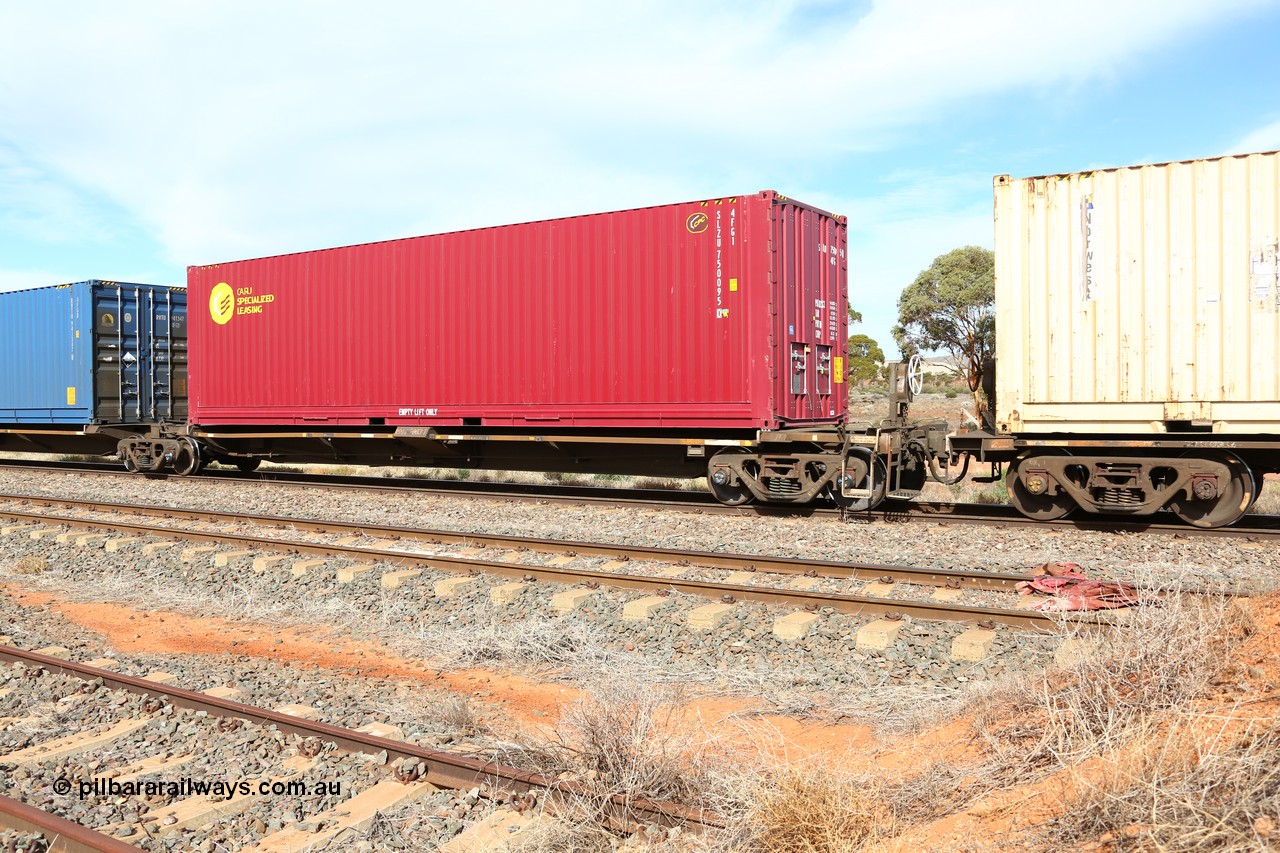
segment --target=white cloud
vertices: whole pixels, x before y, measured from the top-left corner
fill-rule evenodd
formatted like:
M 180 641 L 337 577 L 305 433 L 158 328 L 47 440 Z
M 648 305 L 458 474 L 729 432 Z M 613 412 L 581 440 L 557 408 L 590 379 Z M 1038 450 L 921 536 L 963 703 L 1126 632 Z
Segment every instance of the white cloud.
M 0 233 L 10 233 L 25 241 L 38 244 L 64 244 L 74 241 L 81 243 L 101 243 L 110 239 L 112 228 L 96 211 L 88 199 L 58 181 L 56 177 L 0 143 Z
M 1028 88 L 1049 98 L 1118 75 L 1142 56 L 1260 3 L 1162 0 L 1056 2 L 923 0 L 864 4 L 781 2 L 604 4 L 585 0 L 472 4 L 299 2 L 255 3 L 235 0 L 219 4 L 127 3 L 20 4 L 5 9 L 6 50 L 0 53 L 0 231 L 42 244 L 110 243 L 126 228 L 153 236 L 167 257 L 80 266 L 59 257 L 32 262 L 54 272 L 0 271 L 0 289 L 118 273 L 121 280 L 170 281 L 188 264 L 771 188 L 850 217 L 851 297 L 866 319 L 862 327 L 891 353 L 897 294 L 937 255 L 962 244 L 991 245 L 990 175 L 958 172 L 936 164 L 854 183 L 840 169 L 858 152 L 888 149 L 920 127 L 939 128 L 977 99 Z M 122 270 L 166 261 L 173 267 L 148 275 Z
M 1240 154 L 1280 150 L 1280 119 L 1253 131 L 1246 135 L 1228 149 L 1224 154 Z
M 222 3 L 27 4 L 6 9 L 6 50 L 0 57 L 0 139 L 21 147 L 25 157 L 90 196 L 101 193 L 157 234 L 174 262 L 188 262 L 720 194 L 739 175 L 780 177 L 804 172 L 804 163 L 862 147 L 883 146 L 893 133 L 981 94 L 1028 86 L 1068 86 L 1112 73 L 1132 57 L 1254 2 L 1203 4 L 1200 0 L 1048 3 L 1015 0 L 874 2 L 859 16 L 801 2 L 603 4 L 583 1 L 546 4 L 516 2 L 476 4 Z

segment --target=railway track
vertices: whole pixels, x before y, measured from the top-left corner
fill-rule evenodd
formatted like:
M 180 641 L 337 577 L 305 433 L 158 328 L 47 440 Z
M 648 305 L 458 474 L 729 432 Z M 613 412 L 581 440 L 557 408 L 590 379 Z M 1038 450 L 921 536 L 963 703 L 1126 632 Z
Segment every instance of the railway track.
M 1242 538 L 1253 542 L 1280 539 L 1280 515 L 1248 515 L 1238 524 L 1225 528 L 1200 528 L 1186 524 L 1169 513 L 1133 519 L 1092 516 L 1079 512 L 1067 518 L 1035 522 L 1005 504 L 958 503 L 935 501 L 889 502 L 873 511 L 847 513 L 827 504 L 726 507 L 716 501 L 709 493 L 666 489 L 634 489 L 546 484 L 534 485 L 348 475 L 326 475 L 269 470 L 246 474 L 234 469 L 210 468 L 190 478 L 166 474 L 137 475 L 126 472 L 117 464 L 90 462 L 50 462 L 0 459 L 0 468 L 122 477 L 267 484 L 293 487 L 359 490 L 375 494 L 406 494 L 507 500 L 526 502 L 673 510 L 701 514 L 842 519 L 854 523 L 927 523 L 976 525 L 1033 529 L 1070 529 L 1099 532 L 1168 535 L 1184 538 Z
M 230 571 L 307 571 L 336 572 L 339 578 L 375 577 L 390 594 L 422 573 L 441 578 L 430 586 L 439 597 L 492 578 L 505 581 L 489 591 L 494 600 L 540 583 L 559 584 L 569 596 L 607 587 L 652 593 L 627 605 L 646 602 L 659 606 L 665 591 L 697 596 L 709 602 L 693 612 L 721 612 L 746 601 L 779 606 L 791 611 L 777 622 L 817 616 L 815 610 L 877 617 L 868 627 L 893 634 L 903 617 L 965 623 L 969 649 L 994 633 L 997 626 L 1048 632 L 1062 628 L 1062 617 L 1014 606 L 1002 607 L 959 601 L 967 595 L 1014 599 L 1013 587 L 1024 575 L 864 563 L 818 561 L 492 535 L 286 517 L 0 494 L 0 536 L 52 540 L 144 554 L 185 546 L 182 558 Z M 27 651 L 0 647 L 0 661 L 103 681 L 104 689 L 129 691 L 154 698 L 153 717 L 167 707 L 231 719 L 366 754 L 387 753 L 391 761 L 422 763 L 422 773 L 391 782 L 418 790 L 484 788 L 488 796 L 518 798 L 536 790 L 535 799 L 554 796 L 563 784 L 477 758 L 430 750 L 370 732 L 357 732 L 312 722 L 287 711 L 270 711 Z M 173 826 L 190 827 L 188 819 L 160 809 L 138 822 L 151 828 L 132 832 L 119 820 L 105 827 L 113 836 L 60 825 L 57 816 L 33 814 L 30 806 L 0 801 L 0 826 L 62 838 L 67 850 L 125 850 L 121 842 L 140 842 Z M 641 804 L 647 811 L 619 815 L 619 820 L 716 826 L 716 819 L 678 804 Z M 312 816 L 278 838 L 258 839 L 262 850 L 300 850 L 317 842 L 315 827 L 344 829 Z M 1081 626 L 1111 626 L 1123 612 L 1078 616 Z M 861 585 L 857 592 L 814 589 L 822 585 Z M 368 809 L 348 806 L 336 810 L 362 816 Z M 924 598 L 898 596 L 902 592 L 933 591 Z M 394 793 L 400 789 L 380 781 L 369 784 Z
M 0 529 L 3 534 L 52 535 L 71 541 L 75 530 L 204 543 L 204 551 L 188 549 L 193 556 L 207 555 L 222 565 L 263 552 L 351 561 L 361 568 L 345 570 L 349 577 L 385 565 L 383 585 L 391 588 L 425 569 L 451 574 L 456 582 L 436 584 L 436 594 L 451 593 L 481 574 L 513 581 L 504 594 L 514 596 L 537 581 L 590 590 L 602 587 L 645 591 L 661 596 L 675 592 L 710 600 L 706 615 L 721 618 L 739 601 L 778 605 L 802 612 L 827 611 L 855 615 L 973 623 L 990 629 L 997 625 L 1050 632 L 1060 627 L 1062 617 L 1024 607 L 963 603 L 953 600 L 967 592 L 999 593 L 1016 603 L 1015 586 L 1026 575 L 866 563 L 831 562 L 478 534 L 295 518 L 0 494 L 0 516 L 16 523 Z M 823 580 L 865 583 L 861 592 L 825 591 L 812 588 Z M 900 597 L 897 590 L 909 586 L 934 590 L 928 598 Z M 1079 624 L 1110 624 L 1113 617 L 1097 614 L 1075 617 Z M 684 577 L 700 568 L 730 573 L 722 579 Z M 232 532 L 245 525 L 260 528 L 253 532 Z
M 262 795 L 303 791 L 306 780 L 328 771 L 322 757 L 333 750 L 368 756 L 367 772 L 356 773 L 361 791 L 339 791 L 335 804 L 251 839 L 221 838 L 218 843 L 236 846 L 248 842 L 264 853 L 292 853 L 325 845 L 340 834 L 367 825 L 375 813 L 400 807 L 439 790 L 470 791 L 523 814 L 542 801 L 551 809 L 580 792 L 580 783 L 549 777 L 467 754 L 429 749 L 402 739 L 396 727 L 375 724 L 352 730 L 307 718 L 312 710 L 293 705 L 271 710 L 238 702 L 229 687 L 197 692 L 163 682 L 163 673 L 141 678 L 58 657 L 60 650 L 31 651 L 0 645 L 0 662 L 15 667 L 1 693 L 11 707 L 35 709 L 43 703 L 106 710 L 80 730 L 39 736 L 37 743 L 0 753 L 0 765 L 61 773 L 48 791 L 28 790 L 11 776 L 10 797 L 0 797 L 0 828 L 44 836 L 51 851 L 122 853 L 140 844 L 157 849 L 173 849 L 168 836 L 210 828 L 262 802 Z M 265 755 L 260 772 L 247 772 L 231 795 L 191 794 L 192 785 L 170 789 L 133 804 L 132 819 L 119 819 L 120 810 L 104 807 L 87 812 L 105 818 L 91 827 L 63 818 L 75 797 L 108 801 L 122 795 L 102 793 L 136 780 L 180 776 L 193 759 L 221 739 L 242 755 Z M 607 802 L 605 818 L 619 828 L 632 829 L 646 825 L 716 828 L 724 823 L 709 811 L 676 803 L 626 799 L 618 795 Z M 105 752 L 139 733 L 146 733 L 146 757 L 91 773 L 73 757 Z M 0 719 L 0 733 L 23 722 L 24 717 Z M 31 771 L 15 778 L 40 781 L 42 773 Z M 23 798 L 51 804 L 53 808 L 32 807 Z M 76 684 L 49 683 L 62 676 Z M 140 703 L 117 694 L 145 697 Z

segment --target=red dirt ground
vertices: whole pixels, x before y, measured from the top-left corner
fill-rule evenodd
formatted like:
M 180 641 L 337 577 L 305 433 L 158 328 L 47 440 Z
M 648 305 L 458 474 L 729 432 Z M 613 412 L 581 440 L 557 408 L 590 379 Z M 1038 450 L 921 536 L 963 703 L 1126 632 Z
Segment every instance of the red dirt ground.
M 115 603 L 75 603 L 9 583 L 5 591 L 23 606 L 51 608 L 71 621 L 101 634 L 117 651 L 192 654 L 229 654 L 311 666 L 340 675 L 371 675 L 404 680 L 486 701 L 494 712 L 485 720 L 499 731 L 552 729 L 564 708 L 583 695 L 572 687 L 478 669 L 447 673 L 401 657 L 385 647 L 332 635 L 325 628 L 295 629 L 134 609 Z M 762 752 L 788 761 L 822 760 L 843 771 L 877 770 L 908 775 L 934 760 L 962 761 L 977 749 L 967 736 L 969 721 L 957 718 L 934 729 L 899 739 L 881 740 L 863 726 L 825 724 L 779 716 L 754 716 L 753 703 L 734 699 L 696 699 L 683 709 L 690 730 L 741 749 L 745 758 Z M 1088 763 L 1029 786 L 996 791 L 961 811 L 867 849 L 880 853 L 965 849 L 974 843 L 1007 837 L 1011 849 L 1025 849 L 1017 834 L 1054 816 L 1055 805 L 1092 771 Z M 1203 703 L 1241 726 L 1250 721 L 1270 721 L 1280 715 L 1280 596 L 1272 596 L 1246 604 L 1258 628 L 1235 655 L 1231 678 Z M 1104 851 L 1108 845 L 1093 845 L 1093 850 Z
M 117 603 L 78 603 L 8 584 L 6 590 L 12 599 L 25 606 L 50 608 L 72 622 L 102 635 L 119 653 L 194 654 L 226 654 L 312 666 L 330 673 L 401 679 L 435 689 L 444 689 L 491 706 L 494 713 L 480 715 L 499 732 L 520 728 L 536 731 L 553 727 L 564 707 L 582 697 L 581 691 L 565 685 L 481 669 L 444 671 L 401 657 L 388 648 L 335 635 L 325 628 L 291 629 L 160 611 L 139 610 Z M 715 734 L 740 742 L 744 748 L 758 746 L 773 754 L 799 759 L 816 755 L 835 756 L 854 744 L 864 753 L 873 739 L 866 728 L 850 725 L 821 725 L 785 717 L 752 715 L 754 703 L 727 699 L 693 700 L 684 710 L 692 723 L 716 728 Z

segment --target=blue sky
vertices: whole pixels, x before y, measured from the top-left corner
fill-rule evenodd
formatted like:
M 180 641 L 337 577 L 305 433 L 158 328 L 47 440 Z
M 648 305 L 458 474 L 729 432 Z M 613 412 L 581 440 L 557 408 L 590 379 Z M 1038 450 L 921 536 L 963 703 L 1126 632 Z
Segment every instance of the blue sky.
M 0 2 L 0 290 L 99 277 L 180 285 L 187 265 L 471 227 L 773 189 L 849 217 L 851 297 L 866 319 L 861 327 L 891 353 L 897 294 L 937 255 L 964 244 L 991 246 L 991 179 L 994 174 L 1032 175 L 1280 148 L 1280 3 L 1251 0 L 1076 0 L 1072 3 L 932 0 L 905 2 L 503 2 L 475 4 L 416 2 Z

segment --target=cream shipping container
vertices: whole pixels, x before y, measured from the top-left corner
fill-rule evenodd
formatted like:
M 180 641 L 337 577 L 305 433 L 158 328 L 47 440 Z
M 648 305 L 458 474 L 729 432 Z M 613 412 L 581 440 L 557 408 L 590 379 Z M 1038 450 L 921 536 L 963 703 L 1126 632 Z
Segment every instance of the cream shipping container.
M 1051 519 L 1080 508 L 1094 512 L 1148 513 L 1166 507 L 1197 526 L 1218 526 L 1236 520 L 1257 496 L 1264 473 L 1280 469 L 1280 156 L 1273 152 L 1016 179 L 1003 174 L 994 180 L 997 351 L 993 432 L 979 440 L 984 459 L 1012 461 L 1009 484 L 1013 502 L 1029 515 Z M 973 435 L 956 437 L 957 447 L 974 448 L 979 439 Z

